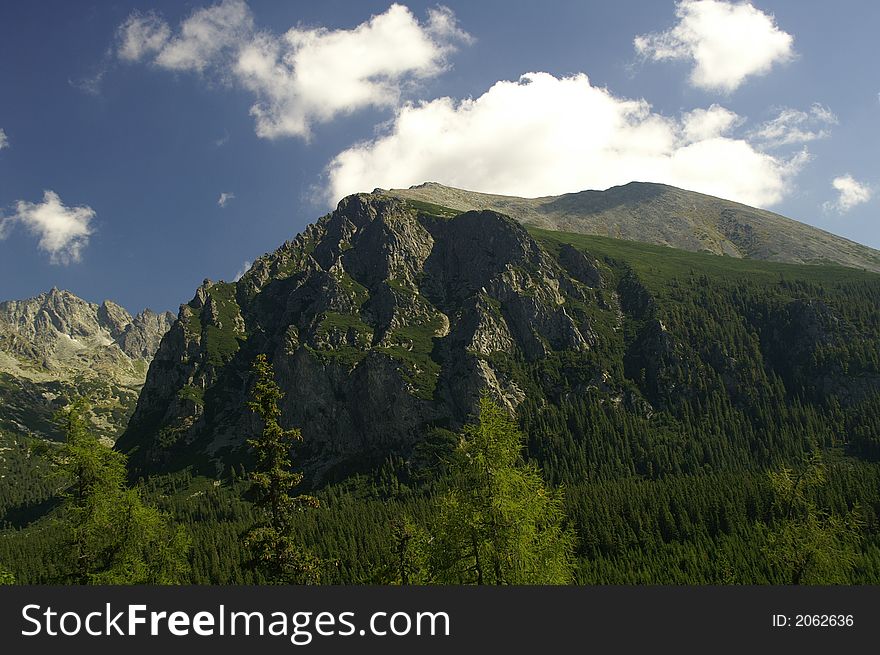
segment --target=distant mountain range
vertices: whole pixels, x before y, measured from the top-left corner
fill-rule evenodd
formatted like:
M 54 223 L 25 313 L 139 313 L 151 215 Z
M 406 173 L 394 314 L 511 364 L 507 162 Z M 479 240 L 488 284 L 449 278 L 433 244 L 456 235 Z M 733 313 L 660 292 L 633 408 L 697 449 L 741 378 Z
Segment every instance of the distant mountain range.
M 53 289 L 34 298 L 0 303 L 0 428 L 22 434 L 48 437 L 59 436 L 52 422 L 52 414 L 75 396 L 85 396 L 93 404 L 93 420 L 102 436 L 112 440 L 125 425 L 146 376 L 147 368 L 165 332 L 170 328 L 174 318 L 169 312 L 157 314 L 147 309 L 133 317 L 122 307 L 110 301 L 99 304 L 90 303 L 69 292 Z
M 525 224 L 551 230 L 603 236 L 669 246 L 691 251 L 772 261 L 815 264 L 833 263 L 880 272 L 880 251 L 771 212 L 714 197 L 661 184 L 635 182 L 601 191 L 588 191 L 529 199 L 467 191 L 430 182 L 406 189 L 375 190 L 385 195 L 438 205 L 460 211 L 488 209 L 508 215 Z

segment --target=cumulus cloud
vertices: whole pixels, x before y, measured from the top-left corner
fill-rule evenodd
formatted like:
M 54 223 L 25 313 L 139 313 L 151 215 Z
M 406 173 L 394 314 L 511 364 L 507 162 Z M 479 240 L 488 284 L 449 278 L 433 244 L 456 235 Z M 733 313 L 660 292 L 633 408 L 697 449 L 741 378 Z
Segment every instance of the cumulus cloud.
M 242 0 L 225 0 L 219 4 L 197 10 L 181 24 L 178 34 L 164 42 L 156 55 L 155 63 L 161 67 L 173 70 L 201 72 L 218 61 L 218 57 L 235 48 L 251 37 L 254 31 L 253 17 L 247 4 Z
M 236 197 L 234 193 L 230 192 L 222 192 L 218 198 L 217 205 L 222 208 L 225 208 L 229 201 Z
M 873 190 L 869 185 L 860 182 L 853 178 L 853 176 L 847 173 L 832 180 L 832 187 L 838 192 L 838 196 L 836 200 L 827 202 L 823 204 L 823 209 L 827 212 L 836 212 L 842 214 L 861 204 L 868 202 L 873 195 Z
M 80 261 L 82 250 L 88 245 L 89 237 L 94 233 L 90 223 L 96 215 L 93 209 L 87 206 L 68 207 L 64 205 L 58 194 L 50 190 L 45 190 L 42 202 L 32 203 L 20 200 L 15 205 L 15 213 L 10 215 L 0 215 L 0 239 L 4 239 L 15 225 L 21 225 L 39 238 L 38 247 L 49 254 L 51 262 L 55 264 L 67 264 Z M 0 129 L 0 149 L 8 147 L 8 140 L 3 129 Z
M 707 109 L 699 108 L 685 114 L 682 122 L 683 136 L 690 142 L 697 142 L 726 134 L 742 123 L 743 119 L 733 112 L 714 103 Z
M 646 101 L 615 97 L 608 89 L 593 86 L 585 74 L 559 78 L 546 73 L 528 73 L 518 81 L 499 81 L 480 97 L 456 102 L 448 97 L 401 107 L 386 132 L 339 153 L 328 166 L 328 201 L 335 201 L 346 194 L 378 188 L 403 187 L 430 180 L 477 191 L 528 196 L 550 195 L 587 189 L 601 189 L 635 180 L 665 183 L 757 206 L 771 206 L 783 198 L 793 177 L 810 157 L 805 150 L 787 159 L 760 151 L 747 141 L 728 134 L 742 121 L 735 113 L 717 105 L 672 118 L 656 113 Z
M 771 148 L 795 144 L 800 144 L 828 137 L 830 133 L 829 127 L 838 124 L 837 116 L 826 107 L 818 103 L 814 103 L 808 111 L 797 110 L 789 108 L 783 108 L 776 117 L 762 124 L 750 133 L 752 138 Z
M 0 224 L 0 236 L 14 224 L 21 224 L 39 238 L 38 247 L 49 254 L 51 263 L 66 264 L 81 261 L 82 250 L 88 245 L 89 238 L 93 233 L 91 222 L 95 216 L 94 210 L 88 206 L 66 207 L 56 192 L 46 190 L 42 202 L 34 203 L 17 201 L 15 214 L 4 218 Z
M 421 23 L 406 6 L 395 4 L 351 30 L 296 26 L 281 35 L 255 30 L 249 6 L 242 0 L 225 0 L 217 5 L 195 11 L 173 34 L 167 23 L 156 14 L 133 14 L 119 29 L 118 57 L 131 61 L 149 61 L 163 69 L 214 74 L 220 81 L 238 84 L 252 93 L 256 99 L 251 109 L 259 136 L 269 138 L 288 136 L 308 138 L 313 125 L 362 108 L 396 106 L 404 87 L 418 80 L 437 75 L 447 67 L 447 58 L 458 43 L 471 40 L 458 26 L 452 11 L 443 7 L 429 9 L 427 20 Z
M 641 56 L 655 61 L 674 60 L 685 60 L 694 62 L 689 78 L 692 85 L 708 90 L 730 92 L 737 88 L 750 76 L 767 74 L 774 64 L 787 62 L 794 57 L 793 37 L 777 27 L 774 16 L 760 11 L 749 3 L 734 3 L 721 0 L 681 0 L 676 6 L 677 25 L 666 31 L 636 36 L 634 40 L 635 49 Z

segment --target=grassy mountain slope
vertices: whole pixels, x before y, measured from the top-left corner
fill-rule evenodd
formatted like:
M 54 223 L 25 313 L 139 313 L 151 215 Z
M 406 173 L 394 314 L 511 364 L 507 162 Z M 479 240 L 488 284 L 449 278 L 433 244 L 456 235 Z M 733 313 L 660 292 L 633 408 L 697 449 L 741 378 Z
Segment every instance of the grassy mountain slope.
M 447 207 L 457 211 L 488 209 L 507 214 L 519 221 L 540 228 L 566 232 L 597 235 L 670 246 L 685 250 L 792 263 L 833 263 L 880 272 L 880 253 L 876 250 L 771 212 L 714 197 L 661 184 L 634 182 L 602 191 L 589 191 L 531 199 L 479 193 L 428 183 L 409 188 L 384 191 L 388 195 Z

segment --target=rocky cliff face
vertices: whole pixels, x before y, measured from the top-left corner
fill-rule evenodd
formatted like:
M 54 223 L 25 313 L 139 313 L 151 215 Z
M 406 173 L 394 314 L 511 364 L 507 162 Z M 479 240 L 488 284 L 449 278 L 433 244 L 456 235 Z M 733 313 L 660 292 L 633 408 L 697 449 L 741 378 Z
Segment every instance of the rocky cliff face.
M 51 420 L 52 413 L 74 396 L 85 396 L 92 401 L 96 426 L 103 436 L 113 438 L 119 433 L 132 409 L 146 373 L 147 365 L 173 320 L 171 313 L 156 314 L 148 309 L 133 317 L 123 308 L 108 300 L 99 305 L 87 302 L 67 291 L 53 289 L 34 298 L 0 303 L 0 427 L 20 433 L 29 433 L 44 436 L 58 436 Z
M 261 257 L 237 283 L 205 281 L 161 342 L 128 430 L 119 444 L 138 466 L 157 467 L 185 454 L 202 453 L 219 458 L 241 447 L 257 426 L 245 406 L 250 383 L 249 366 L 256 353 L 268 352 L 284 391 L 283 422 L 302 427 L 309 450 L 320 466 L 315 475 L 329 474 L 335 466 L 370 457 L 370 453 L 411 447 L 431 426 L 455 428 L 468 418 L 484 388 L 512 409 L 525 397 L 508 372 L 493 364 L 493 356 L 517 354 L 532 361 L 555 351 L 587 351 L 597 339 L 583 306 L 593 302 L 593 287 L 602 283 L 595 263 L 571 253 L 564 268 L 515 221 L 494 212 L 469 212 L 454 216 L 420 211 L 402 200 L 360 194 L 343 199 L 338 208 L 274 253 Z

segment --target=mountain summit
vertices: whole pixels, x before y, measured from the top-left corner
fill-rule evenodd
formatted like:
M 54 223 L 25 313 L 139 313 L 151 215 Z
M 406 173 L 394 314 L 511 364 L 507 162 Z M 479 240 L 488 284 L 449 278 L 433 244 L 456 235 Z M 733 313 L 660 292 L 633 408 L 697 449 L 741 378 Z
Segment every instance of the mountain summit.
M 492 210 L 506 214 L 523 223 L 550 230 L 605 236 L 668 246 L 696 252 L 792 263 L 833 263 L 880 272 L 880 251 L 768 211 L 663 184 L 635 182 L 601 191 L 584 191 L 556 196 L 527 198 L 479 193 L 428 182 L 408 189 L 377 190 L 385 195 L 443 206 L 459 211 Z
M 344 198 L 339 207 L 275 252 L 259 259 L 237 283 L 206 281 L 187 305 L 157 351 L 135 413 L 118 447 L 133 450 L 133 463 L 158 466 L 175 455 L 194 450 L 214 455 L 241 447 L 254 419 L 244 408 L 254 354 L 268 352 L 288 393 L 284 418 L 305 428 L 311 448 L 320 455 L 322 474 L 334 465 L 375 452 L 410 448 L 428 426 L 458 426 L 470 416 L 484 388 L 513 408 L 524 394 L 507 376 L 489 366 L 484 359 L 495 352 L 519 352 L 531 360 L 556 350 L 586 351 L 595 340 L 588 317 L 564 306 L 566 294 L 582 300 L 592 299 L 592 291 L 572 278 L 517 222 L 495 212 L 468 212 L 453 216 L 423 212 L 398 199 L 366 194 Z
M 157 314 L 147 309 L 135 316 L 114 302 L 107 300 L 100 304 L 90 303 L 67 291 L 54 288 L 33 298 L 0 302 L 0 425 L 15 432 L 51 436 L 57 433 L 51 421 L 52 413 L 74 396 L 85 396 L 93 402 L 97 425 L 103 435 L 112 438 L 119 431 L 132 408 L 139 389 L 145 378 L 147 366 L 174 317 L 168 312 Z

